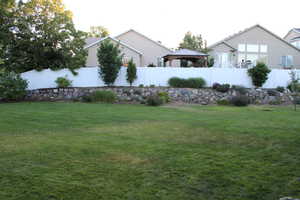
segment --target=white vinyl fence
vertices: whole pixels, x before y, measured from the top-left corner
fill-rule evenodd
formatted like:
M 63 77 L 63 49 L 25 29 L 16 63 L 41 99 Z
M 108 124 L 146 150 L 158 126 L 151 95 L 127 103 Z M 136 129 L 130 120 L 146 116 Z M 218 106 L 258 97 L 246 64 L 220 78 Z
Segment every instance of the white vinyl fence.
M 229 68 L 186 68 L 164 67 L 137 67 L 137 79 L 133 85 L 137 86 L 141 84 L 145 86 L 153 85 L 158 86 L 168 86 L 168 80 L 172 77 L 189 78 L 200 77 L 206 80 L 207 86 L 212 86 L 212 84 L 216 82 L 221 83 L 227 83 L 231 85 L 241 85 L 249 88 L 253 87 L 250 78 L 247 74 L 247 69 Z M 75 70 L 79 73 L 75 77 L 69 70 L 65 69 L 57 71 L 45 70 L 38 72 L 35 70 L 23 73 L 21 76 L 29 81 L 29 89 L 51 88 L 56 87 L 55 80 L 59 77 L 67 76 L 68 79 L 72 80 L 72 87 L 97 87 L 104 86 L 103 81 L 99 78 L 98 67 L 86 67 Z M 275 88 L 278 86 L 286 86 L 290 81 L 290 70 L 285 70 L 273 69 L 269 75 L 269 78 L 262 88 Z M 126 67 L 122 67 L 119 73 L 119 75 L 114 85 L 117 86 L 129 86 L 126 80 Z M 300 70 L 298 70 L 299 75 Z

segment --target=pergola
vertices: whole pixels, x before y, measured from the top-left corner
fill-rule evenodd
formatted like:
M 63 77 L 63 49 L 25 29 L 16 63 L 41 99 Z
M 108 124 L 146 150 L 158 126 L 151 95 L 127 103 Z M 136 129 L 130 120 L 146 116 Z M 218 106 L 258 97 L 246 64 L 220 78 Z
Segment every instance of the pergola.
M 169 61 L 171 67 L 172 65 L 172 61 L 175 60 L 184 60 L 191 61 L 193 64 L 193 66 L 198 66 L 197 61 L 202 60 L 204 61 L 204 67 L 207 67 L 208 63 L 208 57 L 209 55 L 204 53 L 192 50 L 186 49 L 180 49 L 172 53 L 168 54 L 163 57 L 165 63 Z

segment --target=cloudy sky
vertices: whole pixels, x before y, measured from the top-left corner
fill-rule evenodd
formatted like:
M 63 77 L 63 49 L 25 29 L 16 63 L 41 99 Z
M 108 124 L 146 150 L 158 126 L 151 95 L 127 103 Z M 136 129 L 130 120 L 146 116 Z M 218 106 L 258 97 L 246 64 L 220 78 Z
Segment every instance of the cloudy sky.
M 259 24 L 282 37 L 293 27 L 300 27 L 300 0 L 287 0 L 283 1 L 275 0 L 179 0 L 64 0 L 66 7 L 72 11 L 74 15 L 74 21 L 78 29 L 88 31 L 90 26 L 95 26 L 100 25 L 108 28 L 112 36 L 117 35 L 129 29 L 134 29 L 156 41 L 160 41 L 168 47 L 173 48 L 177 47 L 186 32 L 190 31 L 195 34 L 200 34 L 211 44 L 216 42 L 232 34 L 251 26 L 255 24 Z

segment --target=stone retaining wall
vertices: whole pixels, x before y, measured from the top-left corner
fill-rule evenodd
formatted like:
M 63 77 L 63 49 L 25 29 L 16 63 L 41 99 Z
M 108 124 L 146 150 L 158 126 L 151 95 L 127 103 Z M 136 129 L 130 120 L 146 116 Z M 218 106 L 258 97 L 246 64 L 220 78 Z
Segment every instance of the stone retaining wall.
M 172 102 L 176 102 L 193 103 L 206 105 L 209 104 L 215 104 L 218 100 L 229 99 L 234 96 L 237 95 L 237 91 L 231 90 L 226 93 L 221 93 L 216 91 L 212 89 L 205 88 L 201 89 L 177 88 L 157 87 L 153 88 L 149 87 L 142 88 L 136 87 L 96 87 L 94 88 L 52 88 L 33 90 L 28 91 L 26 99 L 33 101 L 48 101 L 71 100 L 80 100 L 82 96 L 87 95 L 95 91 L 108 90 L 112 91 L 116 93 L 120 102 L 128 101 L 131 102 L 141 102 L 145 100 L 149 96 L 155 94 L 159 92 L 167 92 Z M 266 90 L 256 89 L 247 89 L 247 94 L 252 104 L 289 104 L 293 101 L 290 93 L 281 93 L 273 90 L 273 92 L 269 92 Z

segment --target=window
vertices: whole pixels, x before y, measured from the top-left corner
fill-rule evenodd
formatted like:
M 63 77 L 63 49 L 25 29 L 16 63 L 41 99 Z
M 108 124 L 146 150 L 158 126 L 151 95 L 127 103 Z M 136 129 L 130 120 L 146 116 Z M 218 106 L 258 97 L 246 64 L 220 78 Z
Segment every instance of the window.
M 267 53 L 268 47 L 267 49 L 267 45 L 260 45 L 260 52 L 263 53 Z
M 291 44 L 298 48 L 300 48 L 300 41 L 294 41 L 296 42 L 292 42 Z
M 293 56 L 289 55 L 285 55 L 287 56 L 282 56 L 281 59 L 281 65 L 284 67 L 292 67 L 293 65 Z
M 255 44 L 247 44 L 247 52 L 259 52 L 259 46 Z
M 239 44 L 238 47 L 238 51 L 241 52 L 245 52 L 246 50 L 246 45 L 244 44 Z
M 264 64 L 268 64 L 268 56 L 266 55 L 262 55 L 262 53 L 259 57 L 258 61 L 261 62 L 266 63 Z

